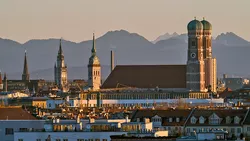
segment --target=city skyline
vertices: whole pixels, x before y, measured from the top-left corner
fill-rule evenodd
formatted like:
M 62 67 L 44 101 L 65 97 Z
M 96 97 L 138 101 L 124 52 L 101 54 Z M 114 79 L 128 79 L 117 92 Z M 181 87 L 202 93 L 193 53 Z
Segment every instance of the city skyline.
M 233 32 L 249 41 L 250 39 L 250 33 L 244 31 L 249 31 L 250 17 L 247 13 L 247 7 L 250 3 L 249 1 L 241 1 L 240 3 L 235 1 L 211 1 L 207 2 L 193 1 L 159 1 L 155 2 L 151 1 L 104 1 L 74 1 L 74 3 L 67 1 L 45 1 L 35 2 L 28 0 L 23 1 L 10 1 L 0 2 L 0 11 L 2 19 L 2 27 L 0 37 L 17 41 L 23 43 L 31 39 L 39 39 L 58 38 L 63 37 L 64 39 L 76 42 L 91 40 L 90 34 L 96 32 L 97 38 L 109 31 L 118 30 L 122 29 L 142 35 L 147 39 L 152 41 L 162 34 L 176 32 L 180 34 L 182 33 L 186 33 L 186 23 L 195 17 L 200 21 L 204 17 L 214 25 L 212 35 L 216 36 L 221 33 L 228 32 Z M 208 7 L 213 7 L 212 10 Z

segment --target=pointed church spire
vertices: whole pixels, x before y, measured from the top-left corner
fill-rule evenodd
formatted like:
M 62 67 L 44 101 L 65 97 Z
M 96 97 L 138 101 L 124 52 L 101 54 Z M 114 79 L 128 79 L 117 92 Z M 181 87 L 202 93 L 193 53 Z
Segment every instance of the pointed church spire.
M 62 39 L 60 39 L 59 49 L 58 54 L 62 55 L 63 54 L 62 47 L 61 43 Z
M 22 76 L 22 80 L 29 81 L 29 74 L 28 69 L 27 56 L 27 52 L 25 49 L 24 63 L 23 72 Z
M 95 40 L 95 34 L 93 32 L 93 39 L 92 48 L 91 53 L 92 51 L 92 56 L 95 56 L 96 55 L 96 51 Z

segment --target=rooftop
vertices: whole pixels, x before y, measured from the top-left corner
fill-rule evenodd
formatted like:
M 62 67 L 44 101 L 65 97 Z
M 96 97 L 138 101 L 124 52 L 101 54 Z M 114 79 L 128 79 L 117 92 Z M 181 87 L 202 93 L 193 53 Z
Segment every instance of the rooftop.
M 0 120 L 37 120 L 36 118 L 26 111 L 19 107 L 0 107 Z
M 102 88 L 116 88 L 120 85 L 119 84 L 123 87 L 127 87 L 146 88 L 157 88 L 155 87 L 162 88 L 186 88 L 186 65 L 119 65 L 115 67 L 115 68 L 108 77 L 104 83 L 103 82 Z

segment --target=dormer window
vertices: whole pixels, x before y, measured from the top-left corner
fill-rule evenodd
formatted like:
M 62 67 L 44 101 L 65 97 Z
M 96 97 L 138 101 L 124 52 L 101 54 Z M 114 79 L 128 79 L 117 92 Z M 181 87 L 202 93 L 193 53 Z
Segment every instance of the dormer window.
M 172 122 L 172 118 L 169 118 L 169 122 Z
M 212 125 L 220 124 L 221 120 L 215 113 L 213 114 L 209 117 L 209 124 L 214 124 Z
M 239 124 L 240 122 L 240 118 L 237 116 L 235 116 L 234 119 L 234 124 Z
M 191 123 L 194 124 L 196 123 L 197 119 L 193 116 L 191 119 Z
M 205 120 L 205 119 L 202 115 L 199 119 L 199 123 L 202 124 L 204 124 Z
M 232 119 L 230 118 L 232 117 L 228 116 L 226 118 L 226 124 L 230 124 Z
M 180 122 L 180 118 L 177 117 L 176 120 L 176 122 Z

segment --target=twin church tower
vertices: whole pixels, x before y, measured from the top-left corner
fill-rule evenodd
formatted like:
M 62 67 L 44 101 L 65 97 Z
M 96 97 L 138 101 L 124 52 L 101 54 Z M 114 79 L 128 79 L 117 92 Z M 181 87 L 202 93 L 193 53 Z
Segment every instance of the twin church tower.
M 190 22 L 189 23 L 187 27 L 188 31 L 188 55 L 187 64 L 186 81 L 187 87 L 189 90 L 205 92 L 206 90 L 207 89 L 211 91 L 216 92 L 217 77 L 216 72 L 216 59 L 212 57 L 212 36 L 211 34 L 212 30 L 212 26 L 209 22 L 204 19 L 201 22 L 195 19 Z
M 204 19 L 201 22 L 195 19 L 189 22 L 187 27 L 188 31 L 188 53 L 186 71 L 186 88 L 191 91 L 204 92 L 209 91 L 216 92 L 217 86 L 216 59 L 212 57 L 212 36 L 211 34 L 212 30 L 212 26 L 209 22 Z M 93 34 L 93 40 L 91 52 L 91 57 L 89 58 L 88 71 L 88 85 L 90 90 L 96 90 L 100 89 L 101 83 L 101 70 L 100 61 L 96 54 L 95 36 Z M 61 39 L 56 63 L 54 69 L 55 82 L 59 88 L 63 91 L 68 91 L 67 78 L 67 67 L 64 61 L 64 57 L 61 45 Z
M 95 36 L 93 33 L 93 39 L 91 53 L 91 57 L 89 58 L 88 69 L 88 85 L 89 89 L 93 90 L 97 90 L 100 89 L 101 83 L 101 67 L 99 59 L 96 54 Z M 59 89 L 60 89 L 64 92 L 67 92 L 69 88 L 67 80 L 67 65 L 65 64 L 63 52 L 61 42 L 61 40 L 60 39 L 59 52 L 58 50 L 57 61 L 54 67 L 54 76 L 55 82 Z

